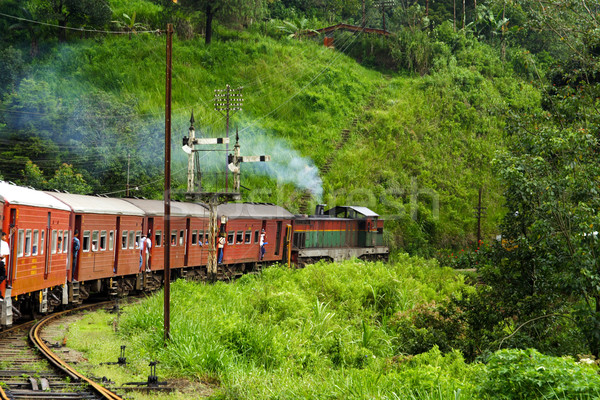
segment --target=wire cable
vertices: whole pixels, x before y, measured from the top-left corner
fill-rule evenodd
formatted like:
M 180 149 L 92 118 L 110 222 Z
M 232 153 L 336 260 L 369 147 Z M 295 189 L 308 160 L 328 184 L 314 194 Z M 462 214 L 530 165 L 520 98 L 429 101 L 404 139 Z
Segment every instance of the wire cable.
M 134 31 L 112 31 L 91 29 L 79 28 L 64 26 L 42 22 L 3 13 L 0 12 L 0 16 L 3 16 L 7 18 L 13 19 L 30 23 L 35 24 L 73 31 L 94 33 L 115 34 L 121 34 L 119 35 L 134 33 Z M 152 33 L 159 34 L 165 32 L 162 30 L 145 30 L 143 31 L 135 31 L 135 33 Z

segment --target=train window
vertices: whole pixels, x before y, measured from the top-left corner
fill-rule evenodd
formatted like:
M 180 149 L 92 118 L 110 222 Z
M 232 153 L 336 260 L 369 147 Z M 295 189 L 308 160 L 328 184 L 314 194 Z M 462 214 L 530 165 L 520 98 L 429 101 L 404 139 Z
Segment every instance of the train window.
M 204 239 L 205 244 L 208 244 L 209 242 L 209 234 L 207 231 L 205 234 L 205 241 Z
M 162 231 L 159 230 L 155 232 L 155 241 L 154 245 L 158 247 L 160 247 L 162 244 Z
M 29 229 L 27 229 L 25 235 L 25 254 L 26 256 L 30 256 L 31 254 L 31 247 L 32 231 Z
M 104 251 L 105 249 L 106 251 L 106 245 L 107 231 L 101 231 L 100 236 L 100 250 Z
M 39 231 L 34 229 L 33 234 L 32 251 L 32 255 L 38 255 L 38 249 L 39 235 Z
M 184 242 L 184 232 L 182 229 L 179 233 L 179 245 L 183 246 Z
M 135 239 L 135 232 L 133 231 L 129 231 L 128 242 L 128 247 L 129 249 L 133 249 L 134 248 L 136 244 Z
M 123 231 L 122 236 L 122 249 L 127 249 L 127 245 L 128 231 Z
M 233 245 L 234 243 L 234 239 L 235 233 L 234 231 L 230 231 L 228 234 L 227 241 L 228 244 Z
M 245 236 L 245 242 L 246 244 L 250 244 L 251 242 L 251 235 L 252 231 L 251 230 L 247 230 L 249 231 L 246 231 Z
M 171 246 L 176 246 L 177 234 L 177 230 L 172 230 L 170 240 Z
M 203 231 L 199 231 L 198 236 L 198 243 L 201 247 L 204 243 L 203 242 L 204 237 L 204 233 Z
M 68 252 L 69 238 L 69 233 L 68 231 L 64 231 L 63 240 L 63 253 L 67 253 Z
M 99 247 L 99 231 L 95 230 L 92 234 L 92 251 L 98 251 Z
M 237 231 L 236 238 L 236 244 L 243 244 L 243 231 Z
M 90 231 L 85 231 L 83 232 L 82 241 L 82 246 L 81 244 L 82 251 L 87 252 L 89 252 L 90 248 Z
M 141 231 L 137 231 L 135 234 L 135 240 L 136 248 L 142 248 L 141 237 Z
M 254 235 L 254 244 L 259 243 L 259 231 L 257 230 L 255 230 Z
M 52 254 L 56 254 L 57 244 L 57 232 L 56 230 L 52 230 L 51 247 L 51 252 Z
M 109 250 L 112 251 L 114 247 L 114 231 L 110 231 L 109 234 Z
M 192 232 L 191 240 L 191 244 L 194 245 L 197 243 L 197 232 L 198 231 L 194 230 Z
M 42 229 L 41 233 L 40 246 L 40 254 L 44 255 L 44 249 L 45 237 L 45 233 Z
M 19 230 L 18 233 L 18 238 L 17 255 L 18 257 L 22 257 L 23 256 L 24 240 L 24 230 Z
M 62 253 L 62 243 L 63 239 L 62 234 L 63 236 L 63 231 L 61 230 L 62 231 L 58 231 L 57 236 L 56 249 L 56 253 Z

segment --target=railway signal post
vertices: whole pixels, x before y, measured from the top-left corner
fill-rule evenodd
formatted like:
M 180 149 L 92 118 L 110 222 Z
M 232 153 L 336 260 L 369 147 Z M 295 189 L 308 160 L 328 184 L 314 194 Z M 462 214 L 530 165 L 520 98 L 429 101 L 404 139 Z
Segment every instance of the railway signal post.
M 248 163 L 249 162 L 266 162 L 271 161 L 271 155 L 251 156 L 240 156 L 239 134 L 236 128 L 236 143 L 234 146 L 234 154 L 230 154 L 228 160 L 228 169 L 232 171 L 234 175 L 234 191 L 239 193 L 241 185 L 240 166 L 242 162 Z
M 196 155 L 198 150 L 194 149 L 196 145 L 229 144 L 229 138 L 196 138 L 195 135 L 193 111 L 190 121 L 189 136 L 183 138 L 183 145 L 182 149 L 188 154 L 188 168 L 187 191 L 186 197 L 191 200 L 199 200 L 208 204 L 209 208 L 209 242 L 207 272 L 211 280 L 215 278 L 217 273 L 217 255 L 216 242 L 218 225 L 217 224 L 217 206 L 222 203 L 240 199 L 239 190 L 232 192 L 206 192 L 202 191 L 201 174 L 199 168 L 196 175 Z

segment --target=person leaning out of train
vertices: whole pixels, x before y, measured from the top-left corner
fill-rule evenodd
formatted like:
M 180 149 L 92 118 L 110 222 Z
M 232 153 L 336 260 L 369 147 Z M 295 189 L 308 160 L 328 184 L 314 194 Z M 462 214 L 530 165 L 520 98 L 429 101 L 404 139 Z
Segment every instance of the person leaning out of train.
M 5 231 L 1 231 L 0 236 L 1 236 L 0 247 L 0 286 L 7 278 L 7 270 L 6 266 L 8 263 L 8 258 L 10 255 L 10 247 L 7 241 L 7 235 Z M 0 297 L 0 301 L 3 301 L 4 297 L 4 291 Z M 7 285 L 7 289 L 11 287 Z
M 150 250 L 152 247 L 152 242 L 150 237 L 151 235 L 149 231 L 144 242 L 145 250 L 145 252 L 146 272 L 150 272 Z
M 218 264 L 222 264 L 224 251 L 224 248 L 226 241 L 225 235 L 222 231 L 219 235 L 218 240 Z
M 72 244 L 72 279 L 74 282 L 75 278 L 75 277 L 77 262 L 78 253 L 80 248 L 79 231 L 75 229 Z
M 146 236 L 142 235 L 138 243 L 138 249 L 140 250 L 139 267 L 139 272 L 141 272 L 143 268 L 144 262 L 144 251 L 146 244 Z
M 266 250 L 265 245 L 269 243 L 267 242 L 266 241 L 266 234 L 264 229 L 261 230 L 260 239 L 260 260 L 263 260 Z

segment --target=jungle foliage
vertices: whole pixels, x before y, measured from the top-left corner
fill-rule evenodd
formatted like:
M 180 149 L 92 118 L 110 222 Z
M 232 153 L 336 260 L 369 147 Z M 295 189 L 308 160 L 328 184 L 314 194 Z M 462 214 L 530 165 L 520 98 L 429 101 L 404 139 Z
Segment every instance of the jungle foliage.
M 162 164 L 164 117 L 164 37 L 157 34 L 168 23 L 175 24 L 173 99 L 173 148 L 178 150 L 194 110 L 197 135 L 224 136 L 224 121 L 213 105 L 214 89 L 244 87 L 244 110 L 234 116 L 229 136 L 238 129 L 244 154 L 272 154 L 273 162 L 263 166 L 243 166 L 244 197 L 250 201 L 271 201 L 296 212 L 310 212 L 315 203 L 366 205 L 386 219 L 386 241 L 390 246 L 425 256 L 441 255 L 441 263 L 477 268 L 483 285 L 402 315 L 396 334 L 407 338 L 403 352 L 418 353 L 436 347 L 443 352 L 459 349 L 467 360 L 486 359 L 492 349 L 533 347 L 553 355 L 600 352 L 600 270 L 598 266 L 598 117 L 599 82 L 598 1 L 568 1 L 552 3 L 521 1 L 401 1 L 385 9 L 370 1 L 351 1 L 292 0 L 244 1 L 238 13 L 232 11 L 232 2 L 98 1 L 88 9 L 69 1 L 33 0 L 22 2 L 7 0 L 0 4 L 0 20 L 0 173 L 5 179 L 45 189 L 58 187 L 84 193 L 106 193 L 122 197 L 128 180 L 137 195 L 159 199 L 163 185 Z M 320 36 L 310 36 L 316 29 L 338 23 L 363 24 L 382 29 L 384 18 L 389 37 L 336 31 L 333 49 L 324 47 Z M 224 157 L 199 156 L 206 190 L 223 184 Z M 176 150 L 173 170 L 175 198 L 184 198 L 186 158 Z M 483 247 L 477 241 L 473 213 L 480 187 L 484 194 Z
M 407 399 L 597 399 L 600 380 L 597 365 L 569 357 L 550 357 L 533 350 L 504 349 L 492 352 L 484 362 L 467 363 L 460 351 L 433 345 L 408 353 L 402 323 L 405 313 L 442 301 L 461 288 L 468 292 L 473 292 L 452 269 L 438 267 L 436 261 L 401 255 L 389 264 L 350 261 L 336 264 L 320 263 L 298 270 L 277 266 L 266 269 L 259 275 L 246 275 L 235 282 L 210 285 L 179 280 L 171 286 L 171 338 L 164 342 L 162 294 L 157 294 L 139 304 L 126 307 L 121 317 L 109 314 L 91 316 L 70 327 L 69 345 L 85 353 L 96 375 L 110 376 L 118 385 L 122 381 L 143 380 L 149 361 L 159 361 L 160 378 L 169 380 L 184 376 L 213 384 L 213 399 L 325 398 L 338 399 L 356 398 Z M 119 355 L 119 345 L 127 342 L 127 366 L 97 366 L 106 361 L 108 354 Z M 445 317 L 428 313 L 414 313 L 419 318 L 443 323 Z M 423 334 L 424 328 L 413 329 L 415 335 Z

